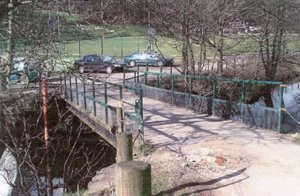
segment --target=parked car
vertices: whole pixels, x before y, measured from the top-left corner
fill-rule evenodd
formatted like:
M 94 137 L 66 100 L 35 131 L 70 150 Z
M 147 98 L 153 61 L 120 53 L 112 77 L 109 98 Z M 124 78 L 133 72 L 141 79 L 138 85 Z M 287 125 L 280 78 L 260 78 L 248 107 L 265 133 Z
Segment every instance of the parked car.
M 26 84 L 36 81 L 39 79 L 39 73 L 37 70 L 38 65 L 35 61 L 26 59 L 14 59 L 13 64 L 13 69 L 10 74 L 9 77 L 9 81 L 14 84 L 22 82 Z
M 74 62 L 74 69 L 79 70 L 80 73 L 91 72 L 105 72 L 109 74 L 113 72 L 114 71 L 123 71 L 124 67 L 125 69 L 127 65 L 125 63 L 117 61 L 115 58 L 109 56 L 101 55 L 87 55 L 82 58 Z
M 141 65 L 160 66 L 168 66 L 173 65 L 174 61 L 174 59 L 169 57 L 165 57 L 159 53 L 155 51 L 151 50 L 146 50 L 148 51 L 136 52 L 130 55 L 124 57 L 124 62 L 128 64 L 129 66 L 133 67 L 137 65 Z

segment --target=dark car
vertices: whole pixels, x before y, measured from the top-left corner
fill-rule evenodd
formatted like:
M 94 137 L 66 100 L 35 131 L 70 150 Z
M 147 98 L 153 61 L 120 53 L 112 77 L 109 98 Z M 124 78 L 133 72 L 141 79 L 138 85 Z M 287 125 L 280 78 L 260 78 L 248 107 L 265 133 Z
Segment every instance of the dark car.
M 125 69 L 127 65 L 125 63 L 117 61 L 115 58 L 109 56 L 101 55 L 87 55 L 82 58 L 74 62 L 74 68 L 79 70 L 80 73 L 91 72 L 105 72 L 110 74 L 111 73 L 114 71 L 123 71 L 124 67 Z
M 165 57 L 159 53 L 155 51 L 151 50 L 146 50 L 148 51 L 137 52 L 130 55 L 124 57 L 124 62 L 128 64 L 129 66 L 133 67 L 137 65 L 141 65 L 160 66 L 168 66 L 173 65 L 174 61 L 174 59 L 173 58 Z

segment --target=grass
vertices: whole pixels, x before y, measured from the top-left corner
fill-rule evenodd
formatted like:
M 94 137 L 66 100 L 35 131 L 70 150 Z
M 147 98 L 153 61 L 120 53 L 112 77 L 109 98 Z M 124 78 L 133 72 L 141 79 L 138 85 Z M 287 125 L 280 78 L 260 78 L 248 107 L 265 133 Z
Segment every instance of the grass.
M 123 56 L 131 54 L 138 51 L 145 50 L 148 44 L 147 36 L 132 36 L 130 37 L 104 37 L 103 44 L 103 53 L 107 55 L 114 56 L 121 60 Z M 77 58 L 84 55 L 91 54 L 101 54 L 101 38 L 99 37 L 98 39 L 77 41 L 73 41 L 65 44 L 59 44 L 59 48 L 63 51 L 63 56 Z M 177 59 L 181 59 L 181 43 L 174 40 L 170 38 L 164 37 L 158 37 L 156 44 L 158 48 L 153 48 L 160 51 L 164 54 L 163 55 Z M 235 45 L 237 41 L 229 38 L 225 40 L 225 48 L 230 48 L 230 50 L 227 50 L 228 54 L 241 52 L 243 48 L 249 47 L 251 44 L 249 39 L 245 40 L 239 40 L 239 45 Z M 195 60 L 199 59 L 200 49 L 199 45 L 193 44 L 193 48 Z M 207 56 L 212 58 L 215 54 L 215 49 L 211 48 L 207 48 Z M 78 48 L 80 44 L 80 49 Z
M 128 55 L 138 51 L 145 50 L 148 44 L 147 36 L 147 27 L 136 25 L 129 25 L 125 26 L 119 25 L 106 25 L 98 26 L 94 24 L 84 25 L 79 26 L 76 24 L 82 22 L 79 17 L 63 13 L 58 14 L 60 15 L 62 21 L 61 32 L 61 40 L 65 40 L 64 44 L 61 43 L 57 44 L 64 58 L 68 58 L 72 61 L 88 54 L 101 54 L 101 38 L 104 33 L 103 49 L 103 53 L 107 55 L 114 56 L 121 61 L 125 55 Z M 224 38 L 224 46 L 225 50 L 224 55 L 237 54 L 254 53 L 258 53 L 258 43 L 253 39 L 255 38 L 244 35 L 232 35 Z M 157 36 L 157 44 L 158 48 L 153 48 L 162 52 L 164 56 L 173 57 L 176 59 L 181 59 L 181 49 L 182 47 L 181 42 L 170 38 Z M 286 38 L 286 46 L 288 51 L 297 51 L 300 47 L 300 40 L 298 35 L 288 35 Z M 194 58 L 197 62 L 200 57 L 200 46 L 197 44 L 193 44 Z M 213 58 L 216 54 L 216 49 L 208 46 L 207 51 L 207 58 Z M 6 42 L 0 43 L 0 53 L 6 51 Z M 42 12 L 41 15 L 46 15 L 47 13 Z M 53 17 L 57 16 L 53 13 Z M 216 40 L 220 38 L 215 37 Z
M 123 56 L 127 55 L 140 50 L 144 50 L 145 49 L 147 45 L 146 38 L 144 37 L 116 37 L 114 38 L 105 38 L 103 41 L 103 54 L 104 54 L 117 57 L 119 60 Z M 67 57 L 71 57 L 78 58 L 79 56 L 83 56 L 89 54 L 100 54 L 102 49 L 101 48 L 101 39 L 97 39 L 93 40 L 87 40 L 65 43 L 67 44 L 59 44 L 59 48 L 63 51 L 63 56 Z

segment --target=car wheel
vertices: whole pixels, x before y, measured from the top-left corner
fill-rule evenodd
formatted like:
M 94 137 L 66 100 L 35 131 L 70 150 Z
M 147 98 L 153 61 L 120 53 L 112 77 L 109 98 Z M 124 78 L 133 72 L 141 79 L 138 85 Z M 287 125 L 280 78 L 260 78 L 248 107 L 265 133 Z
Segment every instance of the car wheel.
M 134 67 L 136 64 L 136 62 L 132 60 L 132 61 L 129 62 L 130 67 Z
M 156 65 L 160 67 L 161 66 L 163 66 L 163 62 L 159 60 L 156 62 Z
M 106 69 L 106 73 L 109 74 L 111 74 L 113 70 L 112 71 L 112 67 L 108 66 Z
M 83 74 L 85 72 L 85 68 L 82 66 L 80 66 L 79 69 L 79 73 Z

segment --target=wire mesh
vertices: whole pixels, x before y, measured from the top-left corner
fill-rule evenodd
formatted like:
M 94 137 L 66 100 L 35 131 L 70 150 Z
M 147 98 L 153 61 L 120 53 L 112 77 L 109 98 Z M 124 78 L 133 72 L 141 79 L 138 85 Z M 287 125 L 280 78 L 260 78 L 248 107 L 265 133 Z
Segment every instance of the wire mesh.
M 296 119 L 297 115 L 298 117 L 300 116 L 296 114 L 292 114 L 284 110 L 282 114 L 283 115 L 282 119 L 283 123 L 283 131 L 284 133 L 299 132 L 300 130 L 300 121 Z
M 252 125 L 257 127 L 279 131 L 280 121 L 279 110 L 278 106 L 274 108 L 267 107 L 261 104 L 255 104 L 256 102 L 252 104 L 244 104 L 247 102 L 251 102 L 253 100 L 246 100 L 252 97 L 256 98 L 259 93 L 272 93 L 271 90 L 276 88 L 281 83 L 277 82 L 261 81 L 244 80 L 220 78 L 208 77 L 198 77 L 179 75 L 164 74 L 145 72 L 146 77 L 146 85 L 141 85 L 144 91 L 144 95 L 147 97 L 158 100 L 181 107 L 188 108 L 200 113 L 204 113 L 217 116 L 226 119 L 230 119 Z M 289 117 L 283 116 L 281 132 L 285 132 L 289 130 L 291 126 L 295 129 L 295 123 L 293 124 Z M 132 83 L 136 82 L 136 79 L 132 78 L 126 82 Z M 228 92 L 228 86 L 230 86 L 231 92 Z M 220 99 L 225 97 L 229 100 Z

